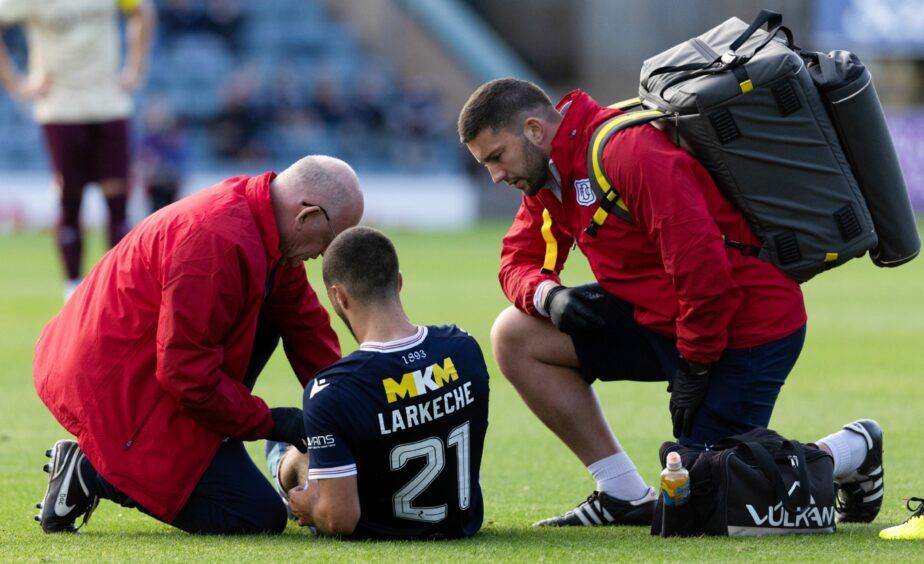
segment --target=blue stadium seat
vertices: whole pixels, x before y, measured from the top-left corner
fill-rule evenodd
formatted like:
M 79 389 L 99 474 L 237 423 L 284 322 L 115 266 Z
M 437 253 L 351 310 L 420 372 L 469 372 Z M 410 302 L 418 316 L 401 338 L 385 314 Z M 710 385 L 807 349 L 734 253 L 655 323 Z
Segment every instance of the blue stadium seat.
M 298 92 L 295 98 L 305 100 L 313 96 L 316 80 L 322 76 L 331 77 L 341 83 L 344 96 L 352 95 L 357 79 L 372 72 L 383 79 L 386 96 L 396 92 L 399 84 L 393 64 L 362 51 L 352 29 L 330 15 L 321 0 L 239 0 L 242 16 L 240 49 L 206 29 L 165 35 L 168 31 L 162 26 L 153 50 L 148 79 L 137 99 L 141 105 L 148 96 L 164 96 L 188 125 L 190 155 L 187 164 L 193 170 L 235 165 L 212 154 L 208 125 L 220 113 L 230 79 L 250 64 L 261 69 L 264 81 L 258 101 L 269 105 L 269 96 L 277 71 L 293 72 Z M 279 167 L 308 152 L 326 153 L 348 157 L 360 168 L 388 169 L 408 166 L 396 159 L 392 135 L 278 126 L 268 117 L 264 136 L 273 156 L 265 167 Z M 39 128 L 32 121 L 30 109 L 14 102 L 7 96 L 0 96 L 0 167 L 7 170 L 48 168 Z M 455 139 L 434 141 L 427 161 L 414 166 L 444 169 L 458 162 Z M 169 6 L 168 0 L 155 0 L 161 12 Z M 136 119 L 135 134 L 140 133 L 140 120 Z M 366 135 L 358 142 L 356 135 Z

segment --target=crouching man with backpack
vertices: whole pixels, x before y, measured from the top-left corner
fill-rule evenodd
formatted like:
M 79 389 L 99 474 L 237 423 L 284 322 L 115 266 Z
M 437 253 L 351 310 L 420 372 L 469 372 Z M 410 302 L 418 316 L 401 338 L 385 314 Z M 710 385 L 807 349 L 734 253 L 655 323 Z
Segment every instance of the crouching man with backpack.
M 650 525 L 656 496 L 613 435 L 590 384 L 596 380 L 668 381 L 673 432 L 681 444 L 705 448 L 725 437 L 767 426 L 779 392 L 801 351 L 805 335 L 806 315 L 800 286 L 773 265 L 747 251 L 760 244 L 743 215 L 721 194 L 707 171 L 691 155 L 676 147 L 664 133 L 647 124 L 616 133 L 602 151 L 601 167 L 619 197 L 605 213 L 591 188 L 587 154 L 595 129 L 622 111 L 603 107 L 582 91 L 571 92 L 555 107 L 540 87 L 511 78 L 490 81 L 473 92 L 457 120 L 461 140 L 496 183 L 504 182 L 524 193 L 520 209 L 502 244 L 500 283 L 513 305 L 502 312 L 492 328 L 492 345 L 499 367 L 533 412 L 575 453 L 597 482 L 597 490 L 574 510 L 536 523 L 541 526 L 621 524 Z M 844 481 L 841 520 L 872 520 L 881 504 L 881 431 L 874 425 L 852 424 L 824 441 L 835 460 L 835 478 Z M 582 251 L 592 268 L 597 283 L 568 288 L 561 285 L 559 276 L 572 245 Z

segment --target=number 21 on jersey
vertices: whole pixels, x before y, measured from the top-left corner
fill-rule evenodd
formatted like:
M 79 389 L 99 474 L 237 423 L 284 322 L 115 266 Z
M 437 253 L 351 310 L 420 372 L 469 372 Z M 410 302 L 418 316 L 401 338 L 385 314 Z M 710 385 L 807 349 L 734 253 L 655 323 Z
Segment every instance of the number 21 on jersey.
M 408 461 L 417 458 L 425 458 L 425 466 L 406 484 L 393 495 L 393 510 L 396 517 L 409 520 L 435 523 L 444 520 L 448 514 L 448 504 L 432 507 L 418 507 L 413 505 L 414 499 L 427 489 L 443 470 L 446 463 L 446 450 L 450 447 L 455 447 L 456 455 L 458 483 L 458 501 L 460 509 L 467 509 L 470 504 L 470 432 L 469 422 L 467 421 L 449 432 L 445 447 L 440 437 L 432 437 L 415 442 L 399 445 L 393 448 L 390 454 L 390 467 L 393 472 L 404 467 Z

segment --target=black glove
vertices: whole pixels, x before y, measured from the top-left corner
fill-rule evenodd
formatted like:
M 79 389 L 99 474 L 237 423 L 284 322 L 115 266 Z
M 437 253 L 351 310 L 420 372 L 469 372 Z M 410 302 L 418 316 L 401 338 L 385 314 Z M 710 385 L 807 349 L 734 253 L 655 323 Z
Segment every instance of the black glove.
M 681 434 L 689 436 L 692 431 L 693 418 L 706 395 L 709 385 L 710 365 L 689 362 L 680 357 L 677 371 L 667 390 L 671 395 L 669 406 L 673 425 L 673 436 L 679 438 Z
M 276 407 L 270 409 L 274 424 L 273 428 L 267 439 L 275 441 L 286 442 L 296 447 L 299 451 L 303 453 L 307 452 L 307 435 L 304 426 L 303 417 L 303 413 L 301 409 L 292 407 Z
M 548 291 L 545 301 L 544 306 L 553 324 L 563 332 L 570 335 L 588 332 L 594 329 L 602 328 L 605 324 L 605 319 L 595 308 L 603 303 L 605 296 L 601 289 L 594 287 L 581 286 L 570 288 L 563 286 L 557 286 Z

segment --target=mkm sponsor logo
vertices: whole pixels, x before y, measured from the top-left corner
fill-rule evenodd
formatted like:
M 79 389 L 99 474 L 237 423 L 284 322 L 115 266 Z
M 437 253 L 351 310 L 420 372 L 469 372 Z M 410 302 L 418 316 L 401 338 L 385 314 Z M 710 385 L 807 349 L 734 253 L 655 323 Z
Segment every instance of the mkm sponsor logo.
M 430 391 L 435 391 L 458 379 L 458 373 L 450 357 L 446 357 L 441 364 L 437 362 L 427 367 L 423 371 L 419 370 L 403 374 L 399 383 L 394 378 L 386 378 L 382 380 L 388 403 L 393 403 L 403 398 L 411 398 L 423 395 Z

